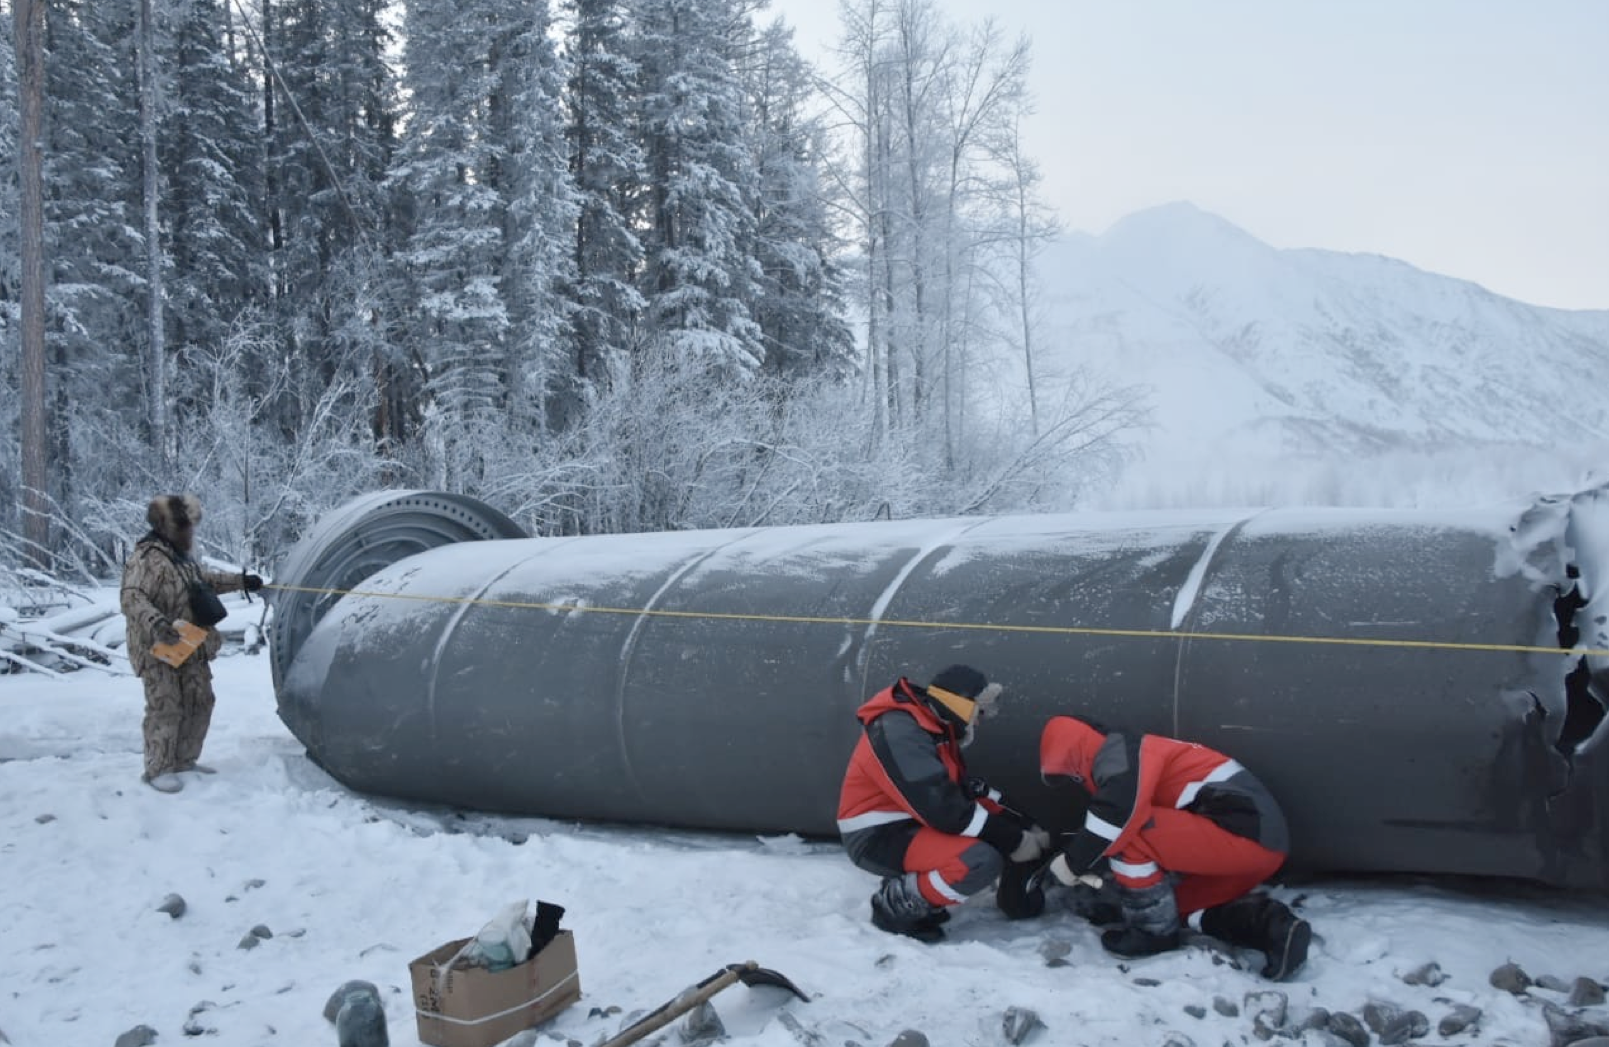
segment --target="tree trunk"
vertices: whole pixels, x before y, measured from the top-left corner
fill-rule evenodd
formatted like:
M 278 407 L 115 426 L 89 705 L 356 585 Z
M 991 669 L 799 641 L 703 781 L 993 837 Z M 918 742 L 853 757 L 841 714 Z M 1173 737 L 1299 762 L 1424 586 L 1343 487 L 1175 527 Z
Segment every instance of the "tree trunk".
M 19 153 L 19 205 L 21 324 L 21 389 L 22 527 L 28 555 L 39 568 L 47 568 L 51 550 L 50 531 L 45 373 L 45 315 L 41 141 L 44 73 L 44 0 L 13 0 L 20 118 Z
M 158 204 L 159 191 L 157 145 L 155 33 L 152 0 L 141 0 L 139 33 L 140 127 L 142 155 L 143 230 L 146 242 L 147 298 L 147 395 L 146 412 L 150 443 L 161 476 L 167 476 L 171 453 L 168 436 L 162 266 Z

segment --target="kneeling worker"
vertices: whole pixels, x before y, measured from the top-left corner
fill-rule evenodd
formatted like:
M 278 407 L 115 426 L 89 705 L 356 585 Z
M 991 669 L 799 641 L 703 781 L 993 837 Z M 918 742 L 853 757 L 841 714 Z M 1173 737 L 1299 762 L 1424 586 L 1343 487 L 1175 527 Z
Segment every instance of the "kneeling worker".
M 1159 735 L 1128 736 L 1077 717 L 1060 716 L 1049 719 L 1041 737 L 1041 770 L 1047 783 L 1070 778 L 1091 795 L 1082 828 L 1067 838 L 1049 869 L 1058 880 L 1069 885 L 1106 855 L 1119 895 L 1125 926 L 1102 934 L 1102 946 L 1122 957 L 1146 956 L 1179 947 L 1182 915 L 1204 934 L 1265 953 L 1264 978 L 1284 981 L 1304 964 L 1311 936 L 1311 926 L 1270 895 L 1247 893 L 1281 868 L 1289 848 L 1287 825 L 1279 805 L 1263 784 L 1236 761 L 1209 748 Z
M 986 784 L 968 776 L 962 750 L 1002 690 L 974 668 L 958 664 L 942 670 L 924 688 L 903 677 L 867 701 L 856 713 L 864 731 L 852 753 L 840 794 L 837 822 L 847 854 L 856 866 L 884 878 L 871 900 L 872 921 L 879 929 L 929 942 L 941 939 L 949 907 L 994 884 L 1006 861 L 1029 862 L 1041 857 L 1050 837 L 1026 818 L 1004 808 Z

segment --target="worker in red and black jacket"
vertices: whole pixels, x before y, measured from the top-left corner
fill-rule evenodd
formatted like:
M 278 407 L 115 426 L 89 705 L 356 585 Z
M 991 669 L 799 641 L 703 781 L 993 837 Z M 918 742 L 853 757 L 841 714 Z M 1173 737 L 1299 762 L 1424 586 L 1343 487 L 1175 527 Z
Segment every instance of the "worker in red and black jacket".
M 885 878 L 871 900 L 872 922 L 883 930 L 931 942 L 942 938 L 949 908 L 996 882 L 1006 861 L 1031 864 L 1042 857 L 1050 835 L 1004 805 L 1001 796 L 980 779 L 968 775 L 962 751 L 977 724 L 997 700 L 1001 688 L 971 666 L 954 665 L 939 672 L 924 688 L 903 677 L 867 701 L 856 713 L 864 729 L 851 756 L 840 794 L 837 822 L 848 856 L 858 867 Z
M 1082 718 L 1059 715 L 1048 720 L 1041 737 L 1041 771 L 1047 783 L 1070 779 L 1091 795 L 1082 827 L 1066 839 L 1050 866 L 1052 876 L 1070 886 L 1105 856 L 1118 893 L 1126 926 L 1103 933 L 1102 945 L 1123 957 L 1147 956 L 1179 946 L 1182 914 L 1202 933 L 1265 953 L 1264 977 L 1284 981 L 1305 963 L 1312 928 L 1271 895 L 1248 893 L 1280 869 L 1289 849 L 1288 829 L 1280 807 L 1266 787 L 1238 762 L 1207 747 L 1159 735 L 1126 735 Z

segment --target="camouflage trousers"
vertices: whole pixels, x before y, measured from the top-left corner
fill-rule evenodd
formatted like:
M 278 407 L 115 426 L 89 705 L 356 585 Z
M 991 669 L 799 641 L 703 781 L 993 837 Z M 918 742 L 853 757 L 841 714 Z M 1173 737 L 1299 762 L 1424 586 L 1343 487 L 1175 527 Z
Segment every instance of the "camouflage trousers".
M 209 728 L 215 702 L 210 664 L 197 657 L 176 670 L 160 663 L 150 667 L 142 676 L 145 694 L 145 713 L 143 723 L 145 776 L 154 777 L 193 765 L 199 757 Z

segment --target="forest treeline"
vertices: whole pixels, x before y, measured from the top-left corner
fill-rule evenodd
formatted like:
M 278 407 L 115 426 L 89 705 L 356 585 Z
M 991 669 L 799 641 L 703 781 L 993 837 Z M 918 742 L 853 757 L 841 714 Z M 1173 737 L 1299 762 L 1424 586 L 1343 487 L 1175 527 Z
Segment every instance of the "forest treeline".
M 1051 355 L 1036 321 L 1035 253 L 1055 228 L 1022 140 L 1029 47 L 990 24 L 956 25 L 930 0 L 847 0 L 829 67 L 806 64 L 785 25 L 743 0 L 115 0 L 7 0 L 0 64 L 0 556 L 103 576 L 119 562 L 153 492 L 193 490 L 209 509 L 200 537 L 213 555 L 267 564 L 327 509 L 374 487 L 431 488 L 477 495 L 544 535 L 799 523 L 1066 507 L 1114 465 L 1117 434 L 1140 417 L 1133 391 L 1091 384 Z M 19 116 L 33 89 L 41 112 L 43 340 L 23 336 L 24 242 Z M 40 76 L 29 83 L 23 14 L 43 5 Z M 31 350 L 44 365 L 43 393 L 33 403 L 23 377 Z M 42 441 L 25 437 L 30 406 L 44 421 Z

